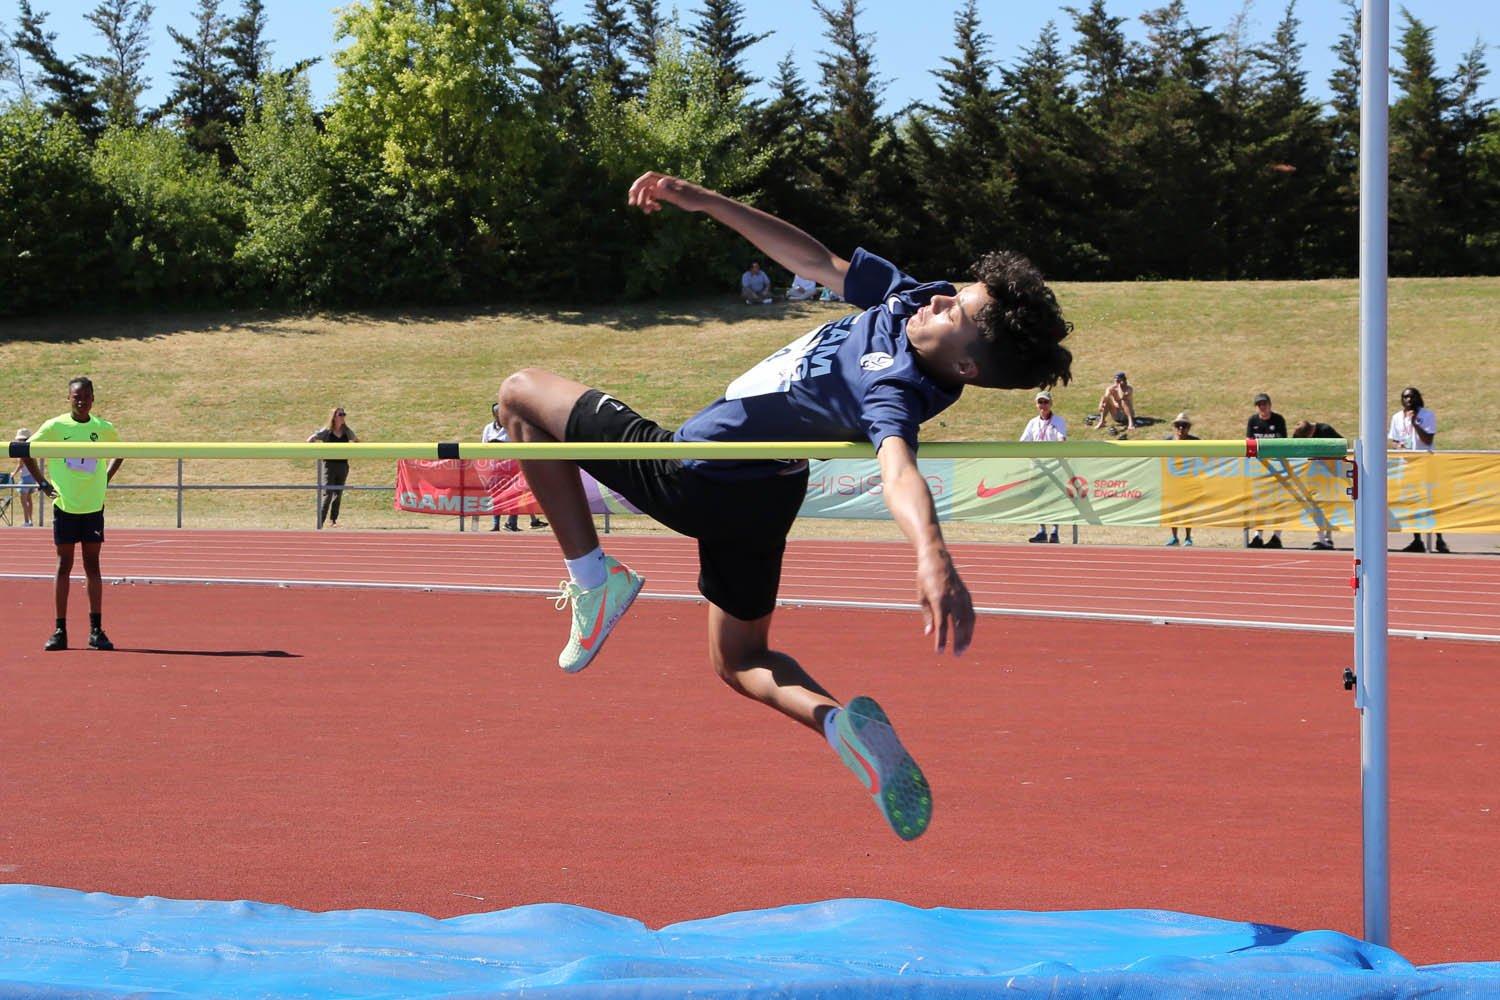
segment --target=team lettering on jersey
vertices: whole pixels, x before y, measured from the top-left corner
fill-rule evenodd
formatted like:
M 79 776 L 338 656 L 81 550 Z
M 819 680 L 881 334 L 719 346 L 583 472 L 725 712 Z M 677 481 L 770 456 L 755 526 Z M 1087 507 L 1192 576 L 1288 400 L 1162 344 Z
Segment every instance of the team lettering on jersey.
M 739 399 L 788 391 L 793 383 L 831 373 L 839 347 L 850 335 L 847 327 L 830 324 L 806 334 L 769 356 L 731 383 L 725 393 L 725 399 Z

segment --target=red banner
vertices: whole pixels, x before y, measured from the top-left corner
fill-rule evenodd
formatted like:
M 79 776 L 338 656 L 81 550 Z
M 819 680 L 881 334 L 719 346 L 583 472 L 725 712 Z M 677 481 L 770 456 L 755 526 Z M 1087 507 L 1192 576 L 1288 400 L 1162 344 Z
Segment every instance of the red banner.
M 539 514 L 543 511 L 523 477 L 518 460 L 402 460 L 398 462 L 394 505 L 397 510 L 442 515 L 480 515 Z

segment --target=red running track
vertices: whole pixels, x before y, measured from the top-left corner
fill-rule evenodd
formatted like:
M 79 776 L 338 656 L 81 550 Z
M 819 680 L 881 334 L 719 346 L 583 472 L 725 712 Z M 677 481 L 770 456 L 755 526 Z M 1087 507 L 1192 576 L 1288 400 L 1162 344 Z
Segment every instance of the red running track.
M 957 544 L 952 549 L 978 608 L 986 612 L 1129 621 L 1159 621 L 1344 631 L 1352 628 L 1351 553 L 1336 552 Z M 111 529 L 103 558 L 106 576 L 141 581 L 224 581 L 406 588 L 472 589 L 553 594 L 563 573 L 557 549 L 549 534 L 284 532 Z M 1391 554 L 1390 559 L 1390 623 L 1393 634 L 1500 640 L 1500 558 Z M 906 544 L 845 541 L 793 541 L 786 557 L 781 597 L 786 604 L 904 608 L 912 606 L 914 561 Z M 646 597 L 697 599 L 695 543 L 673 536 L 608 537 L 608 550 L 647 576 Z M 2 577 L 50 577 L 56 562 L 48 531 L 7 531 Z
M 705 665 L 704 612 L 680 602 L 639 601 L 590 670 L 571 678 L 554 667 L 563 618 L 533 596 L 323 588 L 120 586 L 106 589 L 105 615 L 118 652 L 39 652 L 52 618 L 50 586 L 39 581 L 0 581 L 6 635 L 0 665 L 0 879 L 133 895 L 262 900 L 315 909 L 382 906 L 445 916 L 541 901 L 573 902 L 660 923 L 740 909 L 840 897 L 877 896 L 922 905 L 1012 909 L 1160 908 L 1298 927 L 1360 932 L 1358 714 L 1338 680 L 1350 641 L 1333 634 L 1030 619 L 982 623 L 974 649 L 961 660 L 934 657 L 911 612 L 791 607 L 779 613 L 775 636 L 839 695 L 877 695 L 930 776 L 937 805 L 931 832 L 908 845 L 889 833 L 855 780 L 818 737 L 729 692 Z M 1396 639 L 1391 643 L 1392 944 L 1417 963 L 1500 958 L 1500 762 L 1495 755 L 1500 644 Z M 295 559 L 380 548 L 379 537 L 329 542 L 287 536 L 284 571 L 304 569 Z M 427 552 L 465 553 L 463 540 L 423 546 Z M 129 553 L 123 531 L 110 541 L 116 565 Z

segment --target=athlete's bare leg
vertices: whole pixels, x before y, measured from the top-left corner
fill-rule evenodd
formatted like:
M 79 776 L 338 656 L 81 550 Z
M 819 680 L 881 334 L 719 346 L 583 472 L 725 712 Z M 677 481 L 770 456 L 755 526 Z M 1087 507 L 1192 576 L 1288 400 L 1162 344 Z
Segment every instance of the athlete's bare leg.
M 511 440 L 519 442 L 559 442 L 564 440 L 568 420 L 576 402 L 590 387 L 541 369 L 527 368 L 508 377 L 501 386 L 499 400 Z M 527 483 L 543 507 L 566 558 L 578 558 L 599 547 L 599 541 L 577 466 L 574 462 L 558 460 L 525 460 L 520 463 Z
M 764 703 L 821 734 L 824 715 L 840 704 L 789 655 L 769 648 L 768 642 L 772 613 L 748 622 L 736 618 L 714 605 L 709 605 L 708 625 L 710 657 L 717 673 L 732 688 L 741 694 Z

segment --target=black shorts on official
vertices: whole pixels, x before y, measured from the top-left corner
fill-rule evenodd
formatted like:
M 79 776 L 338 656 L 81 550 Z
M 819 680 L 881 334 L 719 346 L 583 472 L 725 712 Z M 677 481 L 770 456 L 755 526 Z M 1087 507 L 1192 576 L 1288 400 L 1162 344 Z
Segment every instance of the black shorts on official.
M 55 544 L 60 545 L 104 541 L 104 515 L 103 510 L 85 514 L 72 514 L 53 506 L 53 534 Z
M 775 609 L 786 537 L 806 495 L 807 467 L 793 474 L 746 480 L 722 481 L 701 475 L 675 459 L 639 460 L 582 460 L 576 464 L 664 526 L 698 541 L 700 563 L 699 590 L 707 600 L 739 620 L 754 621 Z M 566 426 L 566 442 L 665 442 L 674 435 L 608 394 L 591 388 L 577 401 Z

